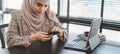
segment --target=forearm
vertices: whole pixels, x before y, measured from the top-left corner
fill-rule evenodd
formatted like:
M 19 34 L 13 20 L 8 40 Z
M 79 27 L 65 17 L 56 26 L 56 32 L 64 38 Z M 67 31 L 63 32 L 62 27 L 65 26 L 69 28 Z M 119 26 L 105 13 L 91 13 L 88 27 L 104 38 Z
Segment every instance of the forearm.
M 67 35 L 66 31 L 61 31 L 58 35 L 59 39 L 63 41 L 65 41 Z
M 32 44 L 29 42 L 29 36 L 14 36 L 12 37 L 8 37 L 7 39 L 7 43 L 8 47 L 19 46 L 23 46 L 28 47 Z
M 31 43 L 35 41 L 37 41 L 37 39 L 35 35 L 31 35 L 30 37 L 29 35 L 29 42 Z

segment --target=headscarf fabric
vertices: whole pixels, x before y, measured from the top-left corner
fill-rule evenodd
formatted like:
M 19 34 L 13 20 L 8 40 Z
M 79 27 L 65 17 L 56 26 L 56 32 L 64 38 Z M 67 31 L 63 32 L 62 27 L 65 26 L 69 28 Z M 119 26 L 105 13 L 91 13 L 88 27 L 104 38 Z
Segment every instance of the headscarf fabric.
M 27 26 L 31 33 L 32 32 L 38 32 L 42 26 L 44 22 L 45 19 L 46 21 L 46 18 L 47 18 L 54 21 L 59 24 L 59 22 L 56 18 L 55 19 L 53 15 L 51 15 L 50 6 L 49 4 L 48 7 L 44 14 L 39 16 L 38 16 L 34 14 L 32 9 L 36 2 L 40 1 L 38 0 L 24 0 L 23 3 L 21 10 L 23 11 L 21 11 L 21 15 L 22 15 L 25 22 Z M 50 2 L 49 0 L 47 1 Z M 46 16 L 47 16 L 48 17 L 46 17 Z

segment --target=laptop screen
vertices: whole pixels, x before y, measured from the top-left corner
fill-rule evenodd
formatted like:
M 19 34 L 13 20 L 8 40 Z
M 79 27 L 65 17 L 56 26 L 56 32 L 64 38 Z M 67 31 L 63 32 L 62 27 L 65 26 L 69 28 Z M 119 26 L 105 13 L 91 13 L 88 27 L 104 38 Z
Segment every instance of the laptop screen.
M 90 48 L 93 50 L 100 42 L 100 40 L 98 34 L 99 32 L 102 19 L 103 18 L 98 18 L 94 20 L 93 20 L 91 24 L 91 27 L 90 32 L 88 36 L 89 36 L 89 40 Z
M 100 29 L 101 21 L 103 19 L 99 18 L 96 18 L 98 19 L 95 19 L 92 21 L 90 30 L 89 37 L 90 38 L 97 34 L 98 34 L 98 33 Z

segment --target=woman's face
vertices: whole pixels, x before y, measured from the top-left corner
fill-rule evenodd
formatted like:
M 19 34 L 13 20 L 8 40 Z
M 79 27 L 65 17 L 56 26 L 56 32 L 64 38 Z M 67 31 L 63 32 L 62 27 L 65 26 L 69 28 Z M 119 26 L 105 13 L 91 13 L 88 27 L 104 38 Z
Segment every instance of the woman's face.
M 33 10 L 36 15 L 40 15 L 46 11 L 48 7 L 49 3 L 48 0 L 39 0 L 39 2 L 36 2 L 34 6 L 33 5 Z

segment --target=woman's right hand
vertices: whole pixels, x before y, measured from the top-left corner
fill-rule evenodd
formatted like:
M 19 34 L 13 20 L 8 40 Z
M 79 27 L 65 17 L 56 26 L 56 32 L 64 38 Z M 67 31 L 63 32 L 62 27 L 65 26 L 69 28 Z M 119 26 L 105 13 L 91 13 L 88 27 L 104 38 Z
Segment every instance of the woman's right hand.
M 45 32 L 38 32 L 34 34 L 29 37 L 29 41 L 31 42 L 38 41 L 42 41 L 42 42 L 50 40 L 52 37 L 52 35 L 46 35 L 49 33 Z

